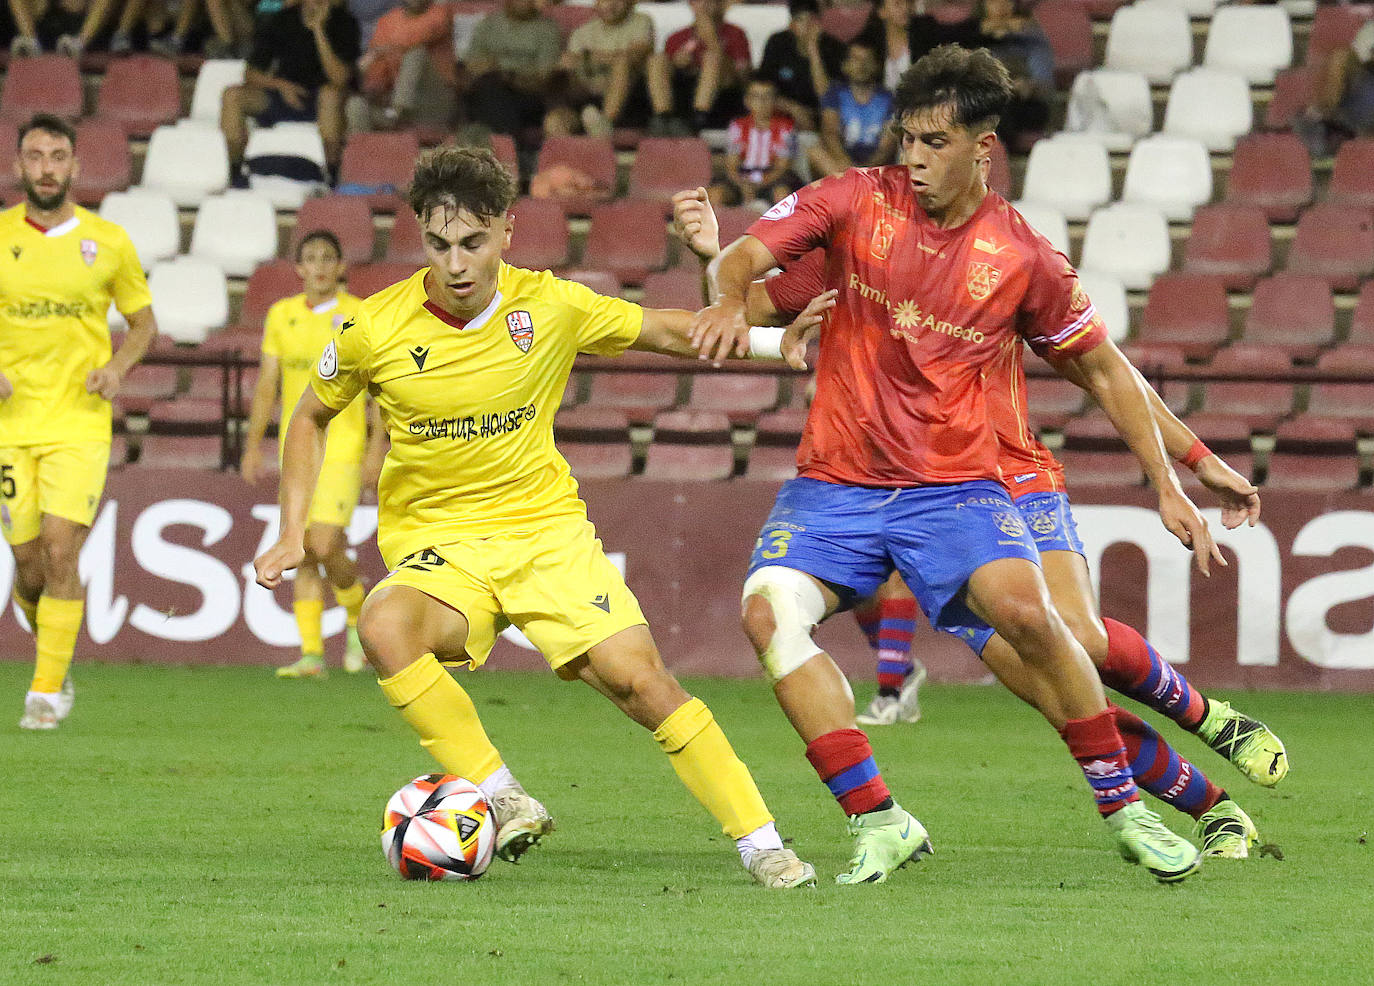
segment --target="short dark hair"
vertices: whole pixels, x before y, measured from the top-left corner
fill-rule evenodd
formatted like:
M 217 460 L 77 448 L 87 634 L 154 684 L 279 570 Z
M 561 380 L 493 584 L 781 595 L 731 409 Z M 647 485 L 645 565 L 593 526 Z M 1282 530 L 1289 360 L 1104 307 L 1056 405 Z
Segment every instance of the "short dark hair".
M 819 16 L 820 12 L 820 5 L 819 0 L 788 0 L 788 6 L 789 18 L 794 18 L 803 13 L 811 13 Z
M 74 150 L 76 146 L 76 131 L 68 121 L 51 113 L 39 112 L 34 115 L 19 127 L 18 132 L 17 147 L 22 147 L 22 143 L 27 134 L 36 130 L 45 132 L 57 137 L 65 137 L 69 142 Z
M 343 259 L 343 252 L 339 238 L 333 231 L 321 228 L 309 231 L 299 240 L 295 249 L 294 258 L 297 263 L 301 262 L 306 246 L 313 242 L 323 242 L 332 247 L 337 257 L 341 260 Z
M 1013 85 L 1007 67 L 986 48 L 967 49 L 955 44 L 945 44 L 935 48 L 912 64 L 901 76 L 893 95 L 893 122 L 897 127 L 910 113 L 945 105 L 953 106 L 953 123 L 968 129 L 995 129 L 1012 97 Z
M 464 209 L 483 222 L 504 216 L 515 200 L 517 189 L 513 176 L 497 158 L 491 149 L 465 146 L 443 146 L 423 151 L 417 162 L 413 179 L 408 192 L 409 204 L 421 222 L 436 208 Z

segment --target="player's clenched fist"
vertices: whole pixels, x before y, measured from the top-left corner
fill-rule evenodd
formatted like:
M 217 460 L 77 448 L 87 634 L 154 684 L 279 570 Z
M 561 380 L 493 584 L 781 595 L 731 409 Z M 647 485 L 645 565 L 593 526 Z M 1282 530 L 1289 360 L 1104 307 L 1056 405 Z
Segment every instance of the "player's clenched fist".
M 304 549 L 299 539 L 290 540 L 282 538 L 254 561 L 257 583 L 268 589 L 273 589 L 281 583 L 283 572 L 297 568 L 304 558 Z
M 679 191 L 672 196 L 674 231 L 695 255 L 705 261 L 713 259 L 719 252 L 719 231 L 718 222 L 704 187 L 698 187 L 694 189 Z

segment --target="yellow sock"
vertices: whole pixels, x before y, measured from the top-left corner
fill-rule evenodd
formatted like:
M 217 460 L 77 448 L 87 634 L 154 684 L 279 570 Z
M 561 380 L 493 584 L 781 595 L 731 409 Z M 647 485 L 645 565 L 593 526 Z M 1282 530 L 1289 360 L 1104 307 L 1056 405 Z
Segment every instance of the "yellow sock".
M 322 599 L 298 599 L 293 602 L 293 609 L 301 640 L 301 652 L 306 655 L 323 655 L 322 620 L 324 605 Z
M 31 631 L 36 633 L 38 604 L 35 602 L 31 602 L 20 595 L 16 589 L 12 593 L 13 599 L 25 616 Z
M 721 825 L 725 834 L 734 839 L 744 836 L 773 820 L 746 766 L 738 758 L 707 706 L 695 697 L 673 712 L 652 734 L 664 751 L 680 780 Z
M 465 691 L 439 663 L 433 654 L 426 654 L 397 674 L 379 681 L 382 691 L 392 706 L 396 708 L 420 737 L 421 744 L 447 772 L 466 778 L 478 784 L 503 765 L 502 758 L 485 733 L 472 701 Z
M 69 600 L 53 598 L 43 594 L 35 608 L 36 632 L 36 667 L 30 690 L 49 694 L 59 692 L 71 664 L 77 637 L 83 619 L 84 599 Z
M 334 586 L 333 593 L 337 603 L 345 607 L 348 627 L 356 627 L 366 594 L 362 583 L 359 578 L 351 586 L 341 589 Z

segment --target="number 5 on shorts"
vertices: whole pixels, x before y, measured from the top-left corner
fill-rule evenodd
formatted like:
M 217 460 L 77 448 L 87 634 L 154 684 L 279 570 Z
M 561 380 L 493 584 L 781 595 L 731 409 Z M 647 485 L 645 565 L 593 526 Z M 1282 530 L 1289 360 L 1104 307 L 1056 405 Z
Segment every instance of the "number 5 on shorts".
M 0 496 L 6 499 L 13 499 L 16 494 L 16 487 L 14 478 L 12 474 L 13 465 L 8 464 L 0 465 Z

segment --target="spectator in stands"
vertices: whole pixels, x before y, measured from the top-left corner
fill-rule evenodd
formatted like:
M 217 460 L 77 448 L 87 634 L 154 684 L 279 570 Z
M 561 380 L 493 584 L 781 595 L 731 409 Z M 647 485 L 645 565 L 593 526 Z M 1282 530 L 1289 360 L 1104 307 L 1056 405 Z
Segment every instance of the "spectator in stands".
M 729 123 L 724 182 L 713 184 L 710 193 L 712 204 L 730 206 L 743 204 L 765 208 L 799 188 L 801 183 L 792 170 L 796 149 L 795 127 L 791 118 L 780 111 L 776 86 L 770 79 L 754 78 L 746 86 L 745 103 L 749 113 Z
M 864 43 L 879 55 L 882 66 L 882 79 L 884 88 L 890 91 L 894 89 L 901 75 L 910 66 L 912 59 L 910 32 L 912 20 L 915 13 L 925 14 L 925 0 L 919 0 L 913 5 L 912 0 L 880 0 L 854 40 Z
M 327 0 L 297 0 L 264 20 L 249 57 L 244 84 L 227 88 L 222 97 L 221 124 L 228 146 L 232 177 L 239 174 L 247 141 L 247 120 L 251 115 L 262 126 L 289 121 L 316 121 L 329 165 L 335 171 L 343 148 L 345 98 L 360 51 L 358 23 L 346 9 Z
M 1313 156 L 1325 156 L 1335 152 L 1339 144 L 1352 137 L 1374 135 L 1374 20 L 1362 25 L 1349 46 L 1332 52 L 1321 69 L 1315 84 L 1315 101 L 1294 121 L 1294 131 L 1307 144 Z
M 546 133 L 572 133 L 579 122 L 586 133 L 607 137 L 615 125 L 642 126 L 649 118 L 651 109 L 645 73 L 654 45 L 653 23 L 647 14 L 633 10 L 632 0 L 596 0 L 596 17 L 573 31 L 560 63 L 568 74 L 571 98 L 558 114 L 546 119 Z
M 695 18 L 693 24 L 670 35 L 665 42 L 665 50 L 650 59 L 649 80 L 655 115 L 650 125 L 650 133 L 665 132 L 669 127 L 665 116 L 670 112 L 679 120 L 688 120 L 693 130 L 723 128 L 743 111 L 743 84 L 751 65 L 749 42 L 743 29 L 724 21 L 725 0 L 689 0 Z
M 188 50 L 193 33 L 199 25 L 202 8 L 201 0 L 182 0 L 178 3 L 173 0 L 126 0 L 109 43 L 110 54 L 122 55 L 131 52 L 135 46 L 136 34 L 142 34 L 147 40 L 147 48 L 150 52 L 168 57 L 175 57 Z
M 256 17 L 264 18 L 281 9 L 281 0 L 260 0 L 256 5 L 250 0 L 205 0 L 208 17 L 214 36 L 206 40 L 205 55 L 211 58 L 246 57 L 250 52 L 256 29 Z
M 791 117 L 799 130 L 816 130 L 820 97 L 838 76 L 845 53 L 844 45 L 821 30 L 819 0 L 789 0 L 789 23 L 787 28 L 770 36 L 766 43 L 757 76 L 773 81 L 777 88 L 779 108 Z
M 17 56 L 36 55 L 48 50 L 76 58 L 92 46 L 111 12 L 114 0 L 7 0 L 17 33 L 11 43 L 11 54 Z
M 358 107 L 360 111 L 349 115 L 355 129 L 392 129 L 414 120 L 447 126 L 453 123 L 457 107 L 457 75 L 452 36 L 452 10 L 449 4 L 430 0 L 405 0 L 402 6 L 390 10 L 378 21 L 367 50 L 359 62 L 362 95 L 350 100 L 350 107 Z
M 843 67 L 844 82 L 834 84 L 821 100 L 820 142 L 809 150 L 808 158 L 813 177 L 838 174 L 852 167 L 865 167 L 891 163 L 896 146 L 896 137 L 889 126 L 892 103 L 892 93 L 878 84 L 880 68 L 877 52 L 862 42 L 856 41 L 849 44 Z
M 561 37 L 557 23 L 542 14 L 537 0 L 504 0 L 503 9 L 488 14 L 475 27 L 466 57 L 468 117 L 471 121 L 483 124 L 495 132 L 510 134 L 523 141 L 540 127 L 549 104 L 561 53 Z
M 371 37 L 382 17 L 399 5 L 400 0 L 347 0 L 347 7 L 359 23 L 361 36 L 361 43 L 365 51 L 371 42 Z

